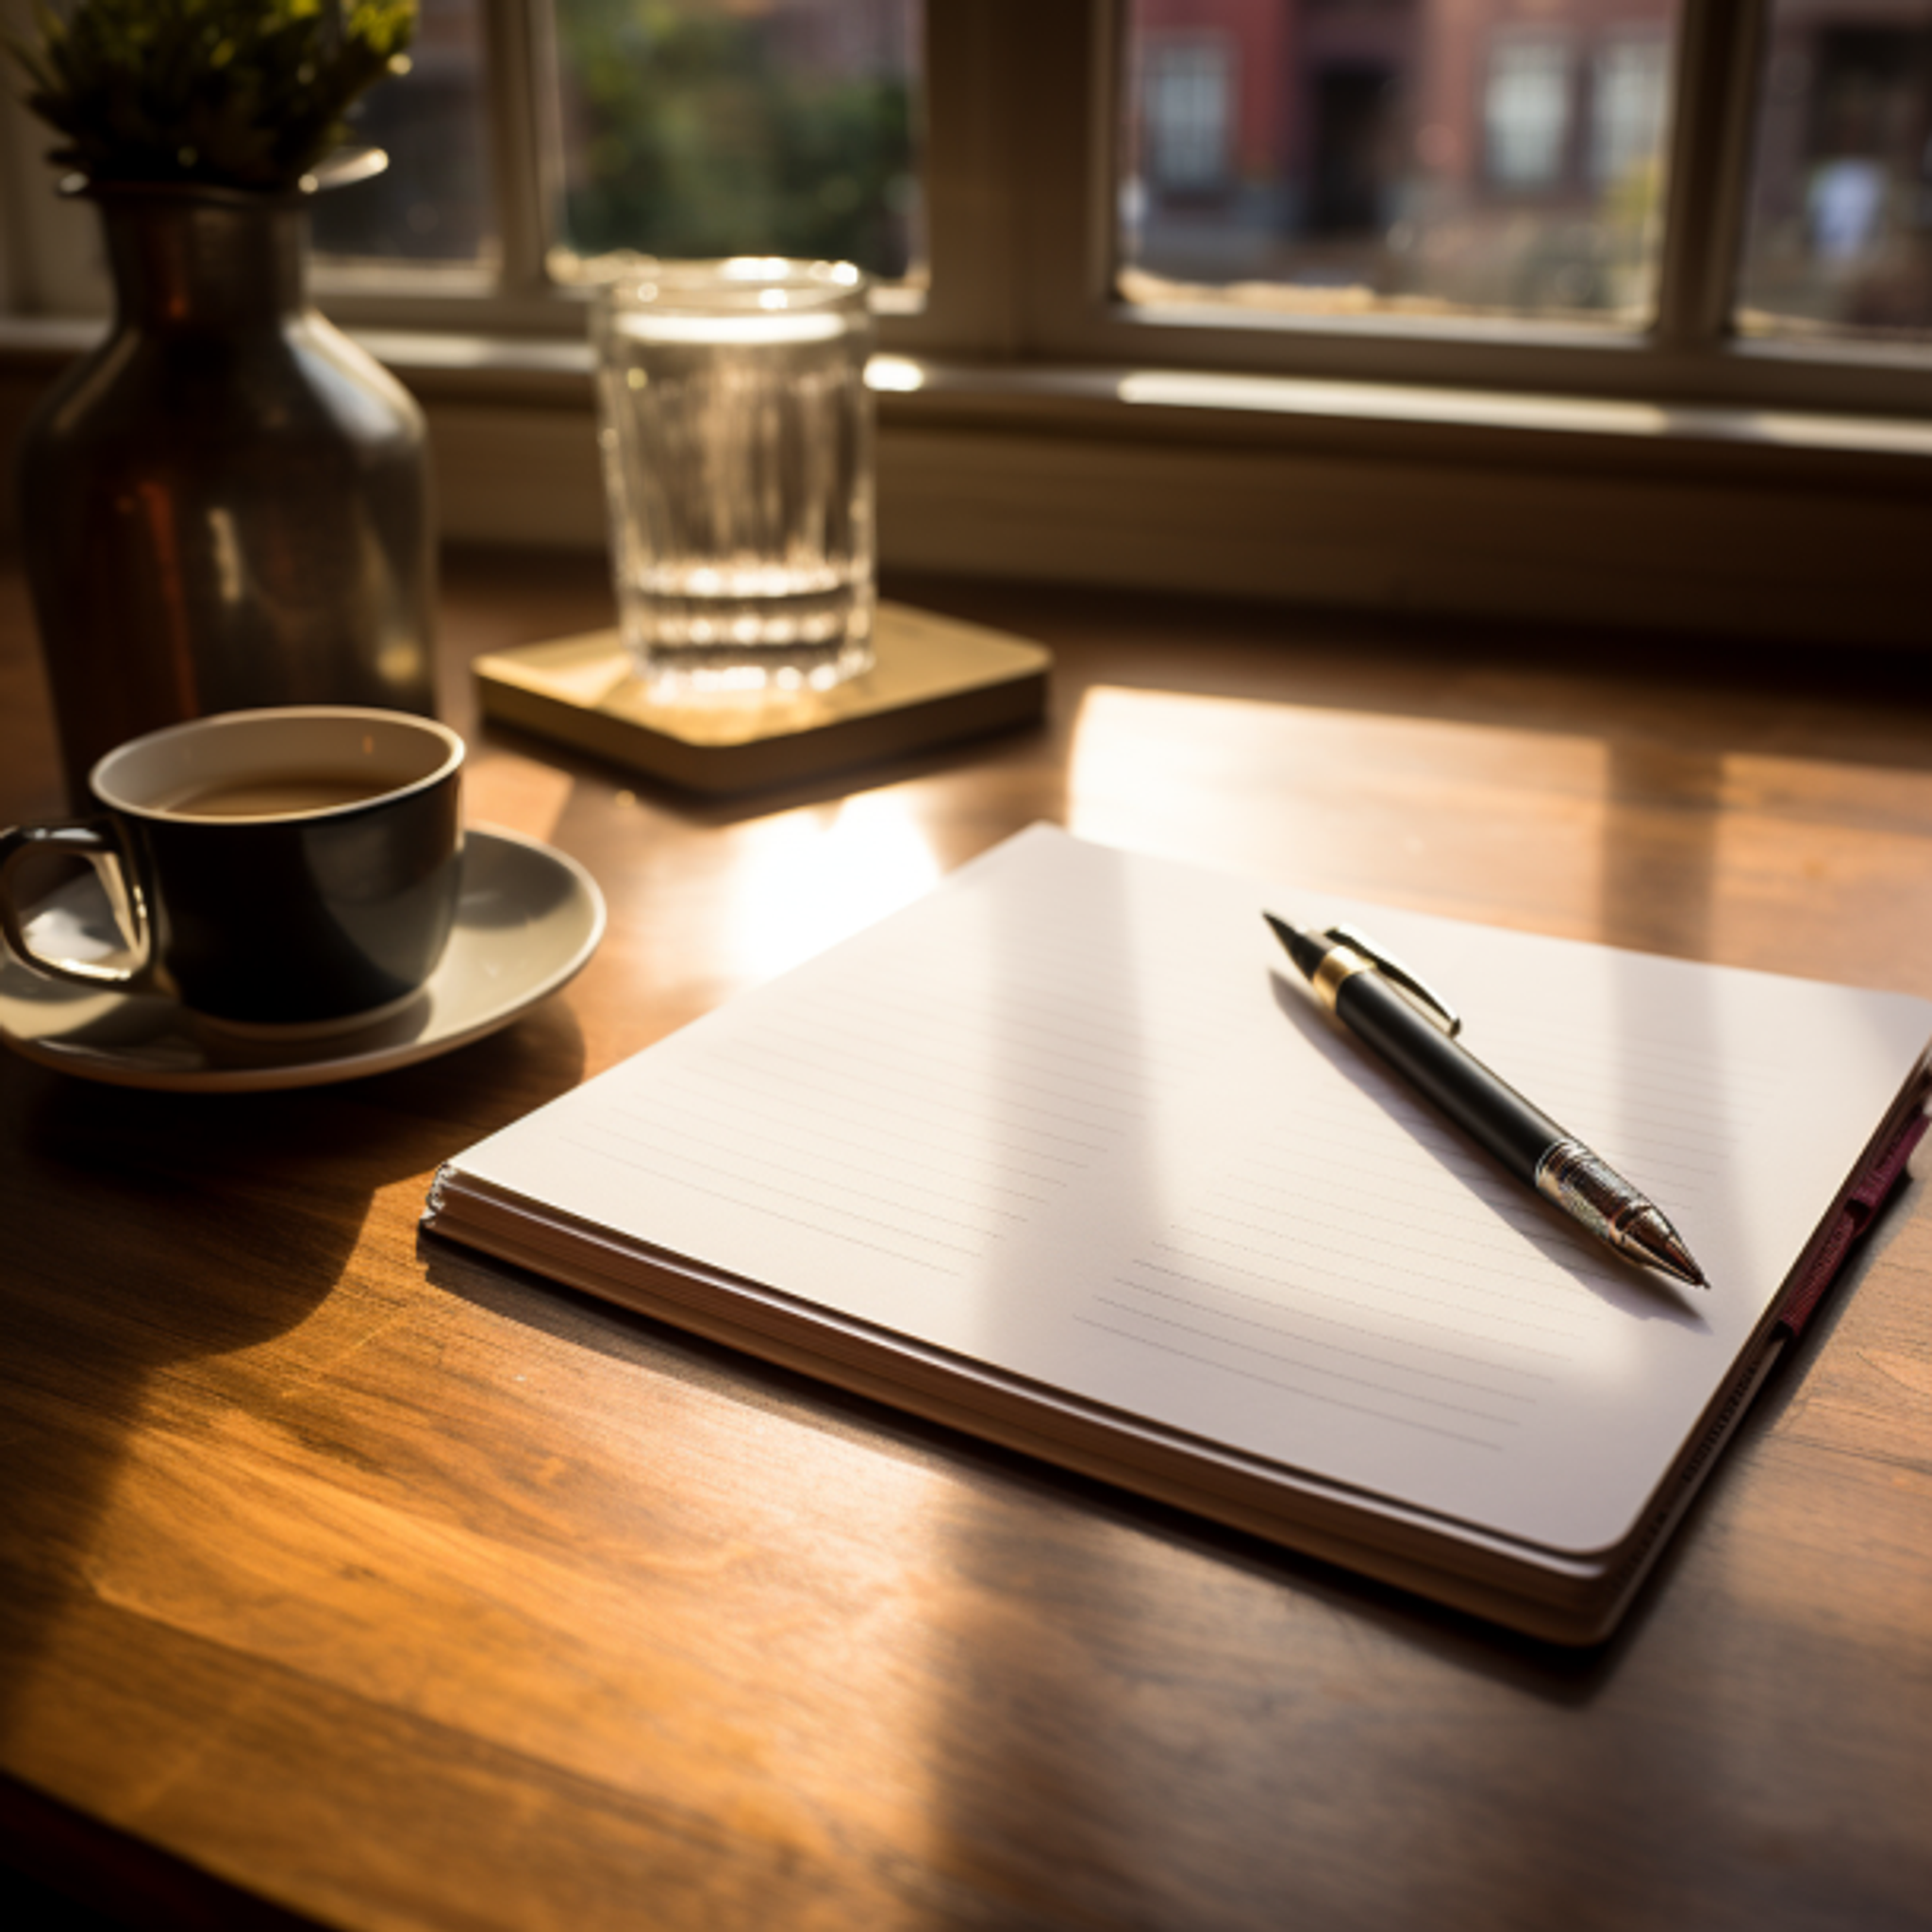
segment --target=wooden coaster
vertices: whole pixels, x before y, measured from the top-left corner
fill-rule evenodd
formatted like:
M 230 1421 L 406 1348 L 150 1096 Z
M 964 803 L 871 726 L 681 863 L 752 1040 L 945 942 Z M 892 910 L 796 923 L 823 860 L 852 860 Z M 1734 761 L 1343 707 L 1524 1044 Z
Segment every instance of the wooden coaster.
M 1043 646 L 991 629 L 882 601 L 874 617 L 875 668 L 825 692 L 732 694 L 700 702 L 662 703 L 649 700 L 614 629 L 486 655 L 473 666 L 485 716 L 553 739 L 694 791 L 717 796 L 788 783 L 1002 728 L 1037 722 L 1044 713 L 1051 655 Z

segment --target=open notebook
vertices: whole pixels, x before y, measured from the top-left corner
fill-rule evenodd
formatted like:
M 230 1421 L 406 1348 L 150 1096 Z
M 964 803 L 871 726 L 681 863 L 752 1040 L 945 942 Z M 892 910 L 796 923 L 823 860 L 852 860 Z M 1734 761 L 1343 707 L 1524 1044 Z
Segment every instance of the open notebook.
M 1814 1275 L 1852 1187 L 1917 1119 L 1932 1008 L 1915 1000 L 1464 924 L 1111 850 L 1037 825 L 962 869 L 922 901 L 715 1012 L 461 1155 L 439 1174 L 425 1221 L 435 1232 L 811 1374 L 1562 1641 L 1607 1633 L 1780 1346 L 1779 1306 Z M 1260 917 L 1263 907 L 1313 925 L 1353 920 L 1458 1002 L 1470 1047 L 1658 1202 L 1711 1277 L 1705 1293 L 1626 1269 L 1491 1165 L 1319 1013 Z

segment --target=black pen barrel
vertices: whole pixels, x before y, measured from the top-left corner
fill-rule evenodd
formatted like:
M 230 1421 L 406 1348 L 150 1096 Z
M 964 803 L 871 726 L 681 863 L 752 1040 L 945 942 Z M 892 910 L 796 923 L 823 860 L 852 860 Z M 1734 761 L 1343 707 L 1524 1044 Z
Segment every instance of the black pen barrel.
M 1534 1184 L 1538 1165 L 1552 1143 L 1566 1137 L 1562 1130 L 1413 1007 L 1407 997 L 1374 973 L 1359 972 L 1341 981 L 1335 1010 L 1350 1030 L 1516 1175 Z

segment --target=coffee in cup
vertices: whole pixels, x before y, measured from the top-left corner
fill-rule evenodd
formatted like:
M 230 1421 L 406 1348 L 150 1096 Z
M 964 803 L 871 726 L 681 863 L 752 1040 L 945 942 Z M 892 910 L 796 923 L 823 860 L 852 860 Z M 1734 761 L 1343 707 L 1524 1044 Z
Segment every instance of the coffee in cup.
M 460 737 L 438 722 L 404 713 L 343 707 L 302 707 L 222 714 L 166 728 L 122 745 L 92 767 L 88 785 L 103 810 L 92 818 L 25 825 L 0 833 L 0 933 L 33 971 L 105 990 L 165 994 L 215 1020 L 253 1025 L 307 1025 L 376 1014 L 419 991 L 436 968 L 455 920 L 461 871 Z M 86 858 L 98 871 L 131 945 L 131 965 L 46 957 L 33 948 L 12 884 L 18 866 L 35 851 Z

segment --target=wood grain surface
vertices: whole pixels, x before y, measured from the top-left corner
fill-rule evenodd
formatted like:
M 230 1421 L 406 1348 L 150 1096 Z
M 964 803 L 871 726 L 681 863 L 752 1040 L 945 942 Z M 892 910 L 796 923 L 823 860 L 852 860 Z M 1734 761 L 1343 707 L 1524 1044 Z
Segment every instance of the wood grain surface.
M 127 1092 L 0 1061 L 0 1862 L 133 1925 L 318 1923 L 369 1928 L 1057 1927 L 1887 1928 L 1932 1925 L 1932 1224 L 1916 1184 L 1745 1428 L 1616 1641 L 1574 1657 L 868 1406 L 418 1238 L 416 1215 L 439 1159 L 868 920 L 1036 817 L 1102 839 L 1500 924 L 1932 994 L 1932 677 L 1911 662 L 1697 653 L 1669 641 L 1407 625 L 1010 586 L 899 581 L 893 594 L 1044 641 L 1058 661 L 1048 725 L 792 792 L 699 806 L 528 738 L 475 732 L 470 815 L 553 841 L 589 865 L 610 900 L 609 938 L 575 985 L 503 1034 L 432 1063 L 342 1087 L 258 1097 Z M 470 657 L 610 621 L 597 560 L 490 554 L 446 563 L 445 711 L 474 729 Z M 18 569 L 0 568 L 0 823 L 58 808 L 60 776 Z

